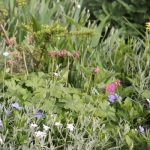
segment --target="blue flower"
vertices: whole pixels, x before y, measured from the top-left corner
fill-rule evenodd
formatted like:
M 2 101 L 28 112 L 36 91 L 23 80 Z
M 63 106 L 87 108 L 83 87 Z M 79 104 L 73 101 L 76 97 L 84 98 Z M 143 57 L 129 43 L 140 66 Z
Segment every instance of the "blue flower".
M 112 95 L 108 96 L 108 98 L 109 102 L 114 103 L 116 99 L 115 95 Z
M 21 110 L 23 108 L 21 107 L 20 107 L 19 103 L 16 102 L 12 104 L 12 107 L 16 109 Z
M 121 102 L 122 98 L 122 97 L 115 93 L 116 94 L 109 95 L 108 98 L 109 102 L 114 103 L 116 99 L 120 100 Z
M 143 128 L 140 124 L 139 129 L 141 133 L 144 133 L 144 126 Z
M 43 118 L 45 115 L 43 111 L 42 110 L 38 110 L 35 116 L 39 119 Z

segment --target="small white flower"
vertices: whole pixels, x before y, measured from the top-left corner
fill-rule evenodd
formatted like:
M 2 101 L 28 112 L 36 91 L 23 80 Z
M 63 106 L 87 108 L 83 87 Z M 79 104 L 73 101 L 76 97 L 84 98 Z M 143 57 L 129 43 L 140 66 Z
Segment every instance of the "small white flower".
M 43 127 L 45 131 L 48 131 L 50 127 L 47 126 L 43 124 Z
M 31 123 L 30 127 L 33 128 L 39 127 L 38 126 L 38 125 L 33 123 Z
M 73 124 L 67 124 L 67 128 L 71 131 L 75 130 L 74 129 L 74 128 Z
M 133 130 L 136 132 L 139 130 L 135 129 Z
M 37 131 L 36 133 L 35 131 L 35 136 L 40 139 L 46 137 L 46 133 L 41 131 Z
M 55 77 L 59 77 L 60 75 L 60 74 L 55 72 L 54 75 Z
M 4 52 L 3 55 L 4 56 L 6 57 L 9 56 L 9 52 Z
M 64 126 L 63 125 L 63 124 L 59 122 L 55 122 L 55 126 L 60 127 Z
M 149 104 L 150 104 L 150 99 L 146 99 Z
M 79 5 L 78 3 L 77 8 L 80 9 L 81 7 L 80 3 Z
M 4 143 L 1 137 L 0 138 L 0 144 L 4 144 Z
M 52 113 L 51 116 L 54 121 L 56 120 L 57 116 L 57 114 Z

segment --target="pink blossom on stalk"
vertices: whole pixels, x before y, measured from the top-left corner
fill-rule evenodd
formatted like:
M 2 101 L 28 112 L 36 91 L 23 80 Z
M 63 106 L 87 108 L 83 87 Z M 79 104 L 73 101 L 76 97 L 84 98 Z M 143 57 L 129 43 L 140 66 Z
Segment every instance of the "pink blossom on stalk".
M 50 51 L 49 53 L 48 51 L 48 55 L 53 58 L 54 57 L 58 56 L 56 55 L 58 54 L 54 51 Z
M 116 80 L 116 81 L 111 83 L 106 86 L 106 92 L 108 92 L 110 94 L 114 94 L 116 87 L 120 86 L 121 85 L 121 81 L 120 80 Z
M 119 79 L 115 81 L 116 86 L 120 86 L 121 85 L 121 81 Z
M 109 84 L 106 86 L 106 92 L 111 93 L 109 94 L 113 94 L 115 90 L 116 86 L 117 85 L 113 82 Z
M 95 67 L 97 68 L 94 68 L 93 72 L 94 74 L 98 74 L 100 72 L 100 68 L 99 67 Z
M 79 51 L 76 50 L 75 52 L 74 50 L 73 57 L 77 59 L 81 56 L 80 55 Z
M 58 56 L 63 57 L 65 57 L 67 53 L 66 49 L 60 51 Z
M 8 60 L 7 63 L 9 65 L 13 65 L 13 61 L 12 60 Z

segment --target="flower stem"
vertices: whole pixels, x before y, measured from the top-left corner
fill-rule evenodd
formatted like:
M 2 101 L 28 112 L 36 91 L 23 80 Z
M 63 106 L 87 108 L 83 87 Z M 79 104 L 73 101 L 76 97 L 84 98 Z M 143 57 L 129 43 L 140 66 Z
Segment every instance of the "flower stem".
M 28 70 L 26 60 L 24 50 L 23 53 L 23 57 L 24 64 L 25 66 L 26 74 L 28 77 Z

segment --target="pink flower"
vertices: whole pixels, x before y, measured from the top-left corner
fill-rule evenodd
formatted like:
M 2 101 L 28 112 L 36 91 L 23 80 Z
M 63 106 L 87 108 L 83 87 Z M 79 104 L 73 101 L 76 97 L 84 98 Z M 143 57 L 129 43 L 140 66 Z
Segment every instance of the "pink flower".
M 12 60 L 8 60 L 7 63 L 9 65 L 13 65 L 13 61 Z
M 51 52 L 48 52 L 48 55 L 53 58 L 54 57 L 58 56 L 57 55 L 57 52 L 53 51 L 49 51 Z
M 111 93 L 109 94 L 113 94 L 115 90 L 116 86 L 117 85 L 113 82 L 109 84 L 106 86 L 106 92 Z
M 73 54 L 73 57 L 77 59 L 81 56 L 80 55 L 79 51 L 76 50 Z
M 99 67 L 95 67 L 97 68 L 94 68 L 93 72 L 94 74 L 98 74 L 100 71 Z
M 120 86 L 121 85 L 121 81 L 119 79 L 115 81 L 115 84 L 116 86 Z
M 61 50 L 58 55 L 58 56 L 62 57 L 65 57 L 67 53 L 66 49 L 62 50 Z
M 18 60 L 21 60 L 22 57 L 19 51 L 14 51 L 10 53 L 12 54 L 11 55 Z

